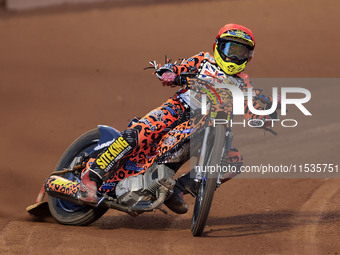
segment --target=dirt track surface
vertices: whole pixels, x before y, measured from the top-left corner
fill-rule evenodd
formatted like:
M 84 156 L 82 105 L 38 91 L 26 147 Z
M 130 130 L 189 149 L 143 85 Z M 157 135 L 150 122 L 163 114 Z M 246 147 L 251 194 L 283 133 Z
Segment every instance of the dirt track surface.
M 235 179 L 222 186 L 216 193 L 204 237 L 192 238 L 190 231 L 193 198 L 187 197 L 191 210 L 185 215 L 150 213 L 135 218 L 111 210 L 95 223 L 87 227 L 71 227 L 59 225 L 52 218 L 37 222 L 25 212 L 26 206 L 32 204 L 45 178 L 54 168 L 61 154 L 76 137 L 99 124 L 107 124 L 122 130 L 133 116 L 141 116 L 160 104 L 173 94 L 175 90 L 162 87 L 155 77 L 143 69 L 149 60 L 163 61 L 165 54 L 174 59 L 191 56 L 202 50 L 211 51 L 213 40 L 219 28 L 230 21 L 251 27 L 257 40 L 256 56 L 246 69 L 250 77 L 308 77 L 337 78 L 340 58 L 338 24 L 339 1 L 254 0 L 250 1 L 191 1 L 180 4 L 140 4 L 134 6 L 104 5 L 88 8 L 67 8 L 63 11 L 46 10 L 21 14 L 4 14 L 0 19 L 0 66 L 1 152 L 2 158 L 0 176 L 0 254 L 137 254 L 303 254 L 340 254 L 340 179 Z M 253 165 L 264 163 L 279 164 L 331 163 L 339 165 L 340 128 L 338 108 L 340 87 L 334 83 L 305 85 L 312 93 L 312 100 L 306 105 L 314 116 L 305 117 L 297 111 L 290 111 L 291 117 L 301 120 L 297 129 L 278 128 L 279 136 L 275 137 L 257 130 L 239 128 L 235 134 L 235 145 L 242 151 L 246 164 Z

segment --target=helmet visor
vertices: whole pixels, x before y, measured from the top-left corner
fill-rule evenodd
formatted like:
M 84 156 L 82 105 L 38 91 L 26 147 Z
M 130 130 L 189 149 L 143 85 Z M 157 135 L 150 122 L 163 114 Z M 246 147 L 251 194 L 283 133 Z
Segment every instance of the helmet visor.
M 222 41 L 219 46 L 220 46 L 220 51 L 225 59 L 223 60 L 227 61 L 227 58 L 234 62 L 242 62 L 250 58 L 252 51 L 250 47 L 244 44 L 232 41 Z

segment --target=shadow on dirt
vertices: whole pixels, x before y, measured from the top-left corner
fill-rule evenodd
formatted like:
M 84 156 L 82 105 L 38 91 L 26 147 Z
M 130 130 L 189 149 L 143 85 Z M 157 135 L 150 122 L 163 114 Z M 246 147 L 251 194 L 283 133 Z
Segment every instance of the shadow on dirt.
M 317 212 L 311 212 L 302 214 L 298 214 L 293 211 L 279 211 L 275 212 L 268 212 L 253 214 L 249 214 L 226 217 L 210 217 L 206 225 L 204 237 L 236 237 L 254 235 L 258 235 L 278 232 L 282 232 L 301 226 L 320 224 L 332 224 L 340 222 L 340 212 L 329 212 L 325 214 L 321 214 Z M 100 228 L 105 229 L 118 229 L 122 228 L 152 230 L 183 230 L 190 229 L 191 219 L 184 219 L 176 215 L 157 215 L 147 214 L 136 217 L 132 217 L 127 215 L 111 216 L 105 216 L 95 224 Z

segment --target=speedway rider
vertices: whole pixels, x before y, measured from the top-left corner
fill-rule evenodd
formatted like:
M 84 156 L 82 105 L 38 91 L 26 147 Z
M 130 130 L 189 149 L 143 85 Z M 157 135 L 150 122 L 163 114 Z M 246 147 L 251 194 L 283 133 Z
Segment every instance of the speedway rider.
M 135 164 L 140 161 L 148 155 L 154 154 L 152 143 L 159 142 L 164 134 L 178 125 L 190 119 L 190 101 L 188 101 L 186 94 L 187 90 L 182 88 L 171 98 L 163 104 L 132 124 L 128 129 L 120 133 L 121 137 L 112 143 L 110 147 L 95 159 L 91 165 L 87 163 L 87 168 L 83 171 L 80 188 L 80 200 L 90 203 L 98 203 L 98 199 L 97 192 L 104 181 L 114 174 L 120 162 L 119 159 L 129 155 L 131 156 L 129 160 Z M 248 75 L 243 72 L 247 64 L 252 58 L 255 46 L 255 40 L 251 30 L 241 25 L 233 24 L 228 24 L 221 28 L 216 37 L 213 47 L 213 56 L 207 52 L 202 52 L 188 59 L 183 60 L 180 65 L 166 65 L 156 71 L 156 73 L 164 86 L 175 86 L 180 85 L 180 79 L 175 79 L 183 72 L 198 72 L 201 63 L 207 61 L 221 74 L 226 78 L 232 78 L 241 89 L 245 89 L 252 86 L 248 78 Z M 181 214 L 187 212 L 188 206 L 183 199 L 183 190 L 193 182 L 188 173 L 177 179 L 173 194 L 164 204 L 173 211 Z M 238 162 L 242 162 L 242 157 L 234 147 L 228 154 L 229 161 Z M 265 118 L 269 119 L 271 116 L 257 116 L 249 112 L 246 106 L 245 113 L 245 119 L 256 118 L 261 119 Z M 112 154 L 112 147 L 119 146 L 121 150 Z M 176 171 L 182 164 L 169 166 Z M 254 107 L 262 110 L 261 106 L 254 100 Z

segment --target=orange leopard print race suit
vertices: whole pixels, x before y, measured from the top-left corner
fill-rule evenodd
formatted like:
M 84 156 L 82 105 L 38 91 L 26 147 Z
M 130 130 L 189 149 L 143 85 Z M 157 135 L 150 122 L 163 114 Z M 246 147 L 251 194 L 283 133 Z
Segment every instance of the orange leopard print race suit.
M 178 98 L 179 91 L 175 96 L 167 100 L 164 104 L 153 110 L 133 124 L 126 130 L 121 132 L 122 142 L 126 141 L 128 150 L 120 152 L 119 159 L 130 155 L 129 161 L 123 163 L 129 164 L 136 169 L 143 170 L 146 158 L 157 156 L 157 145 L 164 135 L 178 125 L 190 119 L 190 112 L 188 106 L 180 102 Z M 119 161 L 104 165 L 100 159 L 101 155 L 96 161 L 92 164 L 91 169 L 101 169 L 99 173 L 101 178 L 104 180 L 108 179 L 112 174 L 112 170 L 121 168 L 121 166 Z M 130 174 L 128 170 L 125 171 L 119 171 L 119 175 L 116 179 L 122 179 L 132 174 Z M 107 157 L 102 160 L 108 161 L 113 154 L 111 149 L 111 153 L 104 151 L 101 156 L 107 154 Z M 105 168 L 101 168 L 102 164 Z
M 186 102 L 180 97 L 188 91 L 185 89 L 180 89 L 175 95 L 159 107 L 153 110 L 133 124 L 129 128 L 121 133 L 121 140 L 114 143 L 98 157 L 91 167 L 103 180 L 110 182 L 117 182 L 129 176 L 134 175 L 139 171 L 143 172 L 146 170 L 144 166 L 148 158 L 157 156 L 157 145 L 165 134 L 190 118 L 190 102 Z M 183 72 L 199 72 L 202 64 L 207 61 L 211 64 L 216 67 L 216 70 L 220 70 L 213 58 L 209 53 L 202 52 L 184 61 L 179 65 L 174 65 L 172 71 L 179 75 Z M 253 87 L 246 74 L 243 72 L 233 76 L 225 76 L 225 78 L 230 80 L 242 89 Z M 239 151 L 233 148 L 228 155 L 228 159 L 229 163 L 242 162 L 242 157 Z M 245 102 L 245 119 L 260 119 L 265 118 L 270 119 L 270 116 L 258 116 L 251 113 L 247 106 L 247 102 Z M 254 107 L 258 109 L 264 109 L 254 100 Z M 123 163 L 119 160 L 124 158 Z

